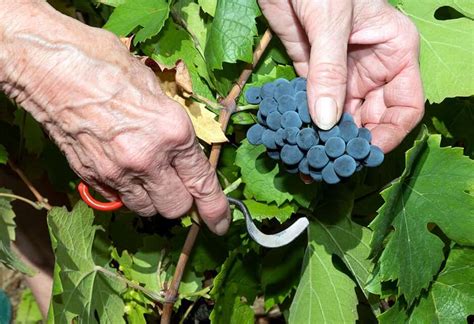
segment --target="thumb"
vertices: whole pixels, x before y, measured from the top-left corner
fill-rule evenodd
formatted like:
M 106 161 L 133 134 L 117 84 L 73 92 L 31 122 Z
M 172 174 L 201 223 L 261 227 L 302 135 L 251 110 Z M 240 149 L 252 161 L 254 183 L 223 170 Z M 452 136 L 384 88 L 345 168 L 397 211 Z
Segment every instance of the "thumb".
M 316 17 L 324 17 L 323 19 L 311 24 L 311 28 L 306 30 L 311 47 L 307 86 L 309 111 L 312 119 L 319 128 L 327 130 L 333 127 L 341 117 L 345 100 L 347 80 L 347 51 L 352 17 L 351 12 L 351 8 L 344 8 L 342 6 L 338 8 L 318 8 Z M 327 6 L 332 7 L 332 1 L 328 1 Z
M 197 143 L 189 149 L 179 153 L 173 161 L 173 165 L 178 174 L 189 193 L 193 196 L 196 206 L 202 219 L 206 224 L 210 230 L 219 235 L 223 235 L 228 229 L 231 219 L 228 201 L 221 188 L 214 170 Z

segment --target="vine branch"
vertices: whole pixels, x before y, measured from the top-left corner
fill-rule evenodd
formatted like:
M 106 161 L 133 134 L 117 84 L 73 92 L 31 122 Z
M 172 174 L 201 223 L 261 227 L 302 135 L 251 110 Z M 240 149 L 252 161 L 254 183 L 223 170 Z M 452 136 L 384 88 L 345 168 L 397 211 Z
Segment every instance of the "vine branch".
M 15 163 L 10 160 L 8 160 L 8 164 L 11 169 L 18 175 L 25 184 L 35 197 L 38 202 L 44 209 L 48 210 L 48 211 L 52 209 L 52 207 L 49 203 L 47 199 L 41 195 L 31 182 L 26 176 L 23 172 Z
M 221 102 L 223 107 L 219 115 L 219 121 L 224 132 L 228 125 L 231 115 L 235 112 L 237 107 L 236 102 L 245 84 L 251 75 L 255 67 L 258 63 L 273 36 L 271 32 L 268 28 L 265 32 L 253 54 L 253 63 L 247 65 L 240 75 L 238 79 L 226 97 Z M 174 303 L 176 300 L 179 287 L 186 265 L 200 229 L 199 223 L 193 223 L 188 233 L 178 261 L 174 275 L 170 285 L 165 294 L 165 303 L 163 313 L 161 319 L 161 324 L 170 324 L 171 318 Z M 209 157 L 209 161 L 214 169 L 217 167 L 223 143 L 214 143 L 211 147 L 211 152 Z
M 10 198 L 10 199 L 14 200 L 18 200 L 28 204 L 34 208 L 38 210 L 40 210 L 44 208 L 44 207 L 41 203 L 37 203 L 24 197 L 13 194 L 5 193 L 1 193 L 0 191 L 0 197 Z

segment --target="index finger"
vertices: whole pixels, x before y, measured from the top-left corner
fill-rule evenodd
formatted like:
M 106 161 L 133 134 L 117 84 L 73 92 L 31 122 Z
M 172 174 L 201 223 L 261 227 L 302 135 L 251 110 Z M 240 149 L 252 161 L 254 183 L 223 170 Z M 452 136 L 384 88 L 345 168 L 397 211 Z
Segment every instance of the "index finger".
M 221 236 L 226 233 L 230 224 L 230 210 L 227 198 L 221 188 L 214 170 L 197 143 L 195 143 L 192 147 L 179 153 L 174 159 L 172 165 L 188 191 L 193 197 L 197 208 L 202 219 L 210 230 Z

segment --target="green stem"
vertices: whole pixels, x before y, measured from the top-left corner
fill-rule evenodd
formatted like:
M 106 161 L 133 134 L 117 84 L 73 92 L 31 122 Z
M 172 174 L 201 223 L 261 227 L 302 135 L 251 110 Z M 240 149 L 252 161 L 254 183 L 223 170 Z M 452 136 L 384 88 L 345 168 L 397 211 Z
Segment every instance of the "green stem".
M 187 318 L 194 307 L 195 306 L 195 302 L 193 303 L 188 307 L 180 321 L 179 324 L 183 324 L 186 319 Z
M 259 105 L 245 105 L 241 106 L 238 106 L 236 112 L 240 112 L 242 111 L 249 110 L 258 109 Z
M 40 204 L 42 203 L 36 203 L 24 197 L 13 194 L 4 193 L 0 193 L 0 197 L 4 197 L 22 201 L 30 205 L 34 208 L 38 210 L 40 210 L 44 208 L 45 207 Z
M 243 179 L 239 178 L 225 188 L 223 191 L 226 195 L 235 190 L 239 187 L 242 182 L 242 180 Z
M 185 298 L 194 297 L 198 296 L 199 297 L 209 298 L 208 292 L 210 291 L 212 286 L 209 286 L 197 291 L 190 293 L 184 293 L 180 294 L 180 298 Z
M 162 303 L 166 300 L 161 296 L 152 291 L 145 288 L 127 279 L 120 275 L 100 266 L 95 265 L 97 266 L 94 266 L 94 270 L 98 271 L 108 276 L 116 279 L 123 282 L 124 283 L 130 288 L 141 291 L 144 294 L 156 302 L 161 303 Z

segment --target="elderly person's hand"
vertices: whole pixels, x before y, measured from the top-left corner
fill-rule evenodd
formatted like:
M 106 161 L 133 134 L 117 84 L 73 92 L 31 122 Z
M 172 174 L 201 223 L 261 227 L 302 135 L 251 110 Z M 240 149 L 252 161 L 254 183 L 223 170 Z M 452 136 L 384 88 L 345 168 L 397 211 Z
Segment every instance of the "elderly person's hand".
M 66 156 L 71 166 L 78 175 L 109 199 L 114 199 L 116 193 L 128 208 L 144 216 L 150 216 L 157 213 L 170 218 L 179 217 L 189 210 L 194 201 L 203 219 L 211 230 L 219 234 L 224 234 L 229 226 L 230 214 L 227 200 L 220 187 L 216 175 L 196 141 L 192 125 L 187 115 L 180 106 L 162 93 L 152 71 L 131 56 L 116 36 L 106 31 L 90 27 L 58 13 L 44 1 L 5 1 L 0 4 L 0 85 L 3 90 L 30 112 L 45 128 Z
M 395 148 L 422 118 L 424 109 L 424 99 L 418 63 L 419 47 L 419 36 L 413 23 L 405 16 L 393 8 L 384 0 L 258 0 L 263 12 L 273 30 L 283 42 L 298 74 L 308 78 L 308 104 L 313 121 L 322 129 L 329 129 L 338 121 L 344 111 L 351 113 L 357 123 L 371 129 L 373 136 L 373 143 L 387 152 Z

